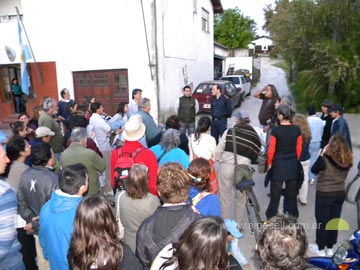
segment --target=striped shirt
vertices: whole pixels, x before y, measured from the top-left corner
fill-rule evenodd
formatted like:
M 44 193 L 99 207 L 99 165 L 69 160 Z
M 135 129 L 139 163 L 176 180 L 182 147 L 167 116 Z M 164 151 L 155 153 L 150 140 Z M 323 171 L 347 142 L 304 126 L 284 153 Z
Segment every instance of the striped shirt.
M 4 269 L 3 266 L 8 269 L 17 270 L 21 270 L 25 269 L 20 251 L 21 246 L 18 241 L 16 228 L 17 222 L 17 202 L 16 195 L 14 191 L 9 184 L 0 179 L 0 269 Z

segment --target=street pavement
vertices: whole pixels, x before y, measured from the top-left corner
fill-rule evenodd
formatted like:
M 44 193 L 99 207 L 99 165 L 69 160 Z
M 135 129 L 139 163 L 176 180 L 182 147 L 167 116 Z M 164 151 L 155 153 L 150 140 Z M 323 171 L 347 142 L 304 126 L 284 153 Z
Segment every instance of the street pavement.
M 261 58 L 261 74 L 260 81 L 257 86 L 252 89 L 252 93 L 270 83 L 274 84 L 277 88 L 280 95 L 290 95 L 284 71 L 272 65 L 279 60 L 272 60 L 269 58 Z M 305 228 L 309 243 L 315 243 L 315 233 L 316 225 L 314 205 L 315 203 L 315 198 L 316 184 L 312 185 L 309 185 L 308 196 L 308 202 L 306 206 L 302 206 L 298 204 L 300 214 L 298 220 Z M 350 204 L 344 201 L 341 218 L 347 221 L 350 229 L 348 230 L 339 231 L 338 239 L 338 243 L 335 248 L 341 243 L 349 238 L 353 231 L 357 229 L 357 222 L 356 205 Z M 254 176 L 254 180 L 256 183 L 254 190 L 259 202 L 261 209 L 261 217 L 265 220 L 265 212 L 269 202 L 269 198 L 266 193 L 269 193 L 269 186 L 265 189 L 264 182 L 265 174 L 259 174 L 257 171 L 257 166 L 253 165 L 256 170 Z M 256 264 L 254 257 L 255 241 L 254 236 L 248 228 L 244 230 L 244 236 L 240 241 L 241 249 L 254 267 L 256 270 Z M 238 110 L 245 110 L 249 113 L 251 120 L 251 125 L 255 126 L 259 126 L 258 118 L 258 114 L 262 101 L 249 95 Z M 357 172 L 357 164 L 360 158 L 360 150 L 358 147 L 354 147 L 354 165 L 351 170 L 346 181 L 348 182 L 353 179 Z M 279 213 L 281 213 L 282 207 L 282 198 L 281 200 L 279 208 Z M 233 117 L 228 122 L 229 126 L 233 125 Z M 315 256 L 315 254 L 308 253 L 309 256 Z

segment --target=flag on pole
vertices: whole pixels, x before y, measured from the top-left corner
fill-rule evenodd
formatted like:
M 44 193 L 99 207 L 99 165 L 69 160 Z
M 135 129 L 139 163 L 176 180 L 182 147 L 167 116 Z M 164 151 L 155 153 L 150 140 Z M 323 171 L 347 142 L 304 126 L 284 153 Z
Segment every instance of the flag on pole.
M 27 60 L 33 59 L 33 57 L 30 51 L 28 41 L 23 28 L 22 24 L 19 19 L 18 21 L 18 25 L 19 41 L 20 47 L 21 67 L 21 85 L 23 93 L 24 93 L 29 96 L 29 81 L 27 67 Z

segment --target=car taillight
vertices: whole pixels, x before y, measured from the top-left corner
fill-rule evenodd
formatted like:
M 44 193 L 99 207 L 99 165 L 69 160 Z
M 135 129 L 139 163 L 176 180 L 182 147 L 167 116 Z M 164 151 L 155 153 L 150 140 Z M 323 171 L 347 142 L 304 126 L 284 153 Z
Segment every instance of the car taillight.
M 348 264 L 339 264 L 341 265 L 337 265 L 338 269 L 342 270 L 346 270 L 349 269 L 350 265 Z

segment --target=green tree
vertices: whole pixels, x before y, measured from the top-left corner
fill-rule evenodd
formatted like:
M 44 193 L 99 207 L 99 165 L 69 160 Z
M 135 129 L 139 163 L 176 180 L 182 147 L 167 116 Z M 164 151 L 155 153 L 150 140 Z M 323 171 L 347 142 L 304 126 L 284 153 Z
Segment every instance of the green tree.
M 216 41 L 225 45 L 231 50 L 239 48 L 247 48 L 248 44 L 254 39 L 255 35 L 256 25 L 255 21 L 247 17 L 243 16 L 238 8 L 224 10 L 226 11 L 221 15 L 215 15 L 214 24 L 214 38 Z
M 330 98 L 343 105 L 348 111 L 360 111 L 360 97 L 359 93 L 360 85 L 359 73 L 360 65 L 360 0 L 320 0 L 316 1 L 302 0 L 278 0 L 274 9 L 270 5 L 264 9 L 266 21 L 265 28 L 269 31 L 279 51 L 296 73 L 296 79 L 294 87 L 294 94 L 298 104 L 298 108 L 303 108 L 311 103 L 318 104 L 325 98 Z

